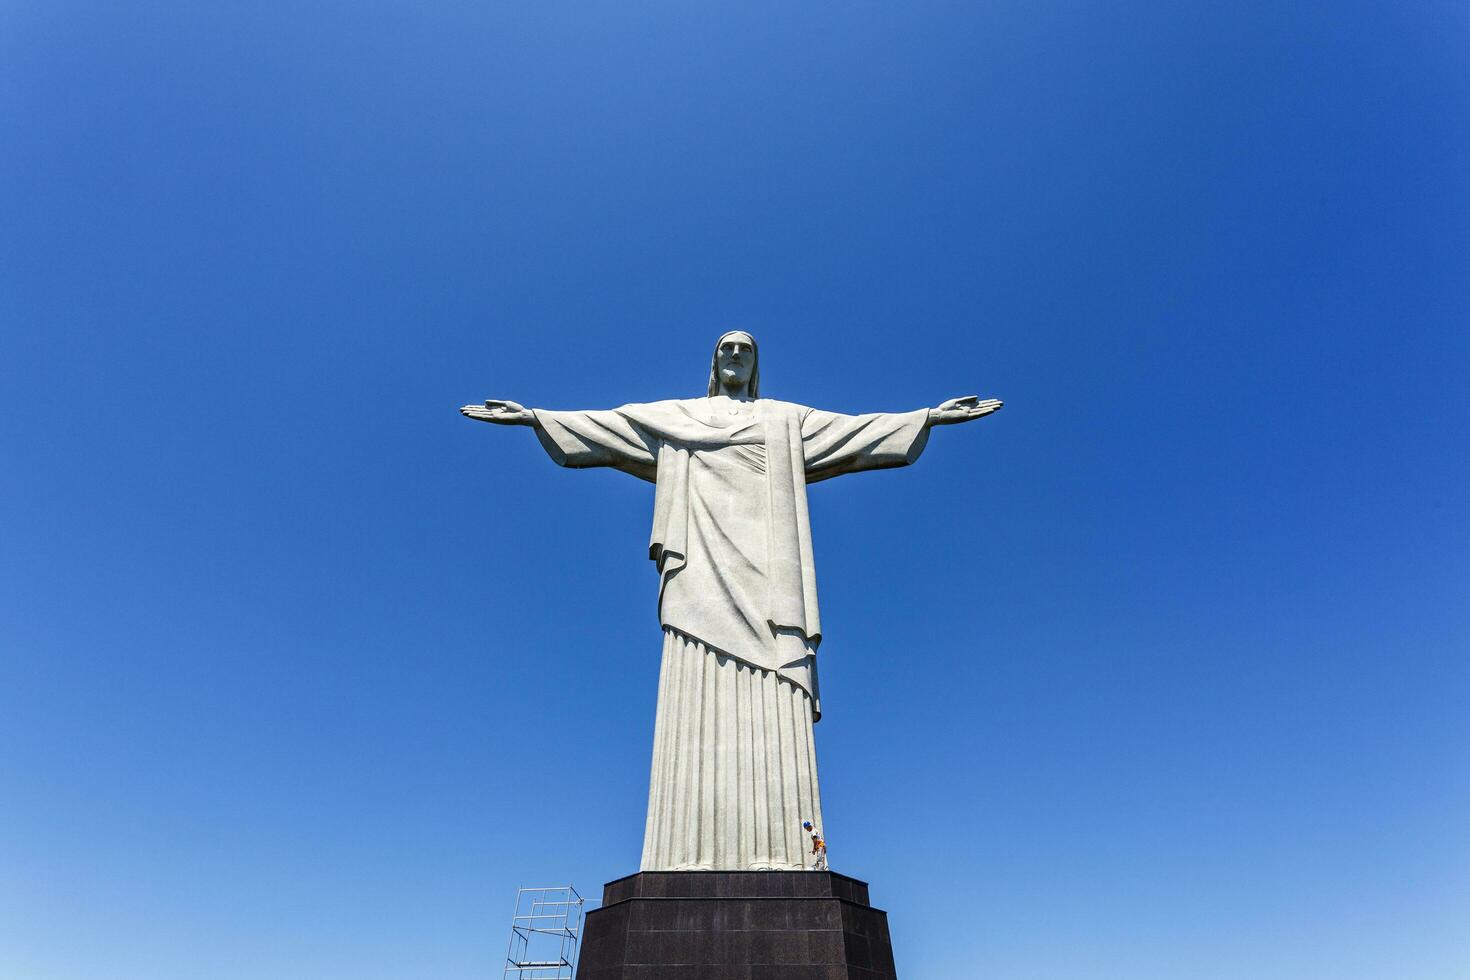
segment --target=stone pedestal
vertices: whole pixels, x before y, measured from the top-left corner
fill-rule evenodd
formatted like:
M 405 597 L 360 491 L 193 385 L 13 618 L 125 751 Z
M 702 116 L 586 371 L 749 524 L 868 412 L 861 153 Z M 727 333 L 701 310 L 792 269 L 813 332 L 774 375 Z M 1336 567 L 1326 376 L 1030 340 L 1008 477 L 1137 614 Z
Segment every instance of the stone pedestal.
M 897 980 L 885 912 L 869 905 L 868 884 L 833 872 L 799 871 L 738 872 L 641 872 L 606 884 L 602 906 L 587 914 L 576 980 Z

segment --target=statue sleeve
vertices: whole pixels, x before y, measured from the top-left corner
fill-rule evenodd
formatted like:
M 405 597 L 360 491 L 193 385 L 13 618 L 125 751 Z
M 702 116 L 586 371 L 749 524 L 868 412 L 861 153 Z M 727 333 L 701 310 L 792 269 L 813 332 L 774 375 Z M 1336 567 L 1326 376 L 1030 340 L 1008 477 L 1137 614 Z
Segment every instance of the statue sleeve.
M 534 410 L 537 434 L 544 448 L 558 465 L 572 468 L 611 467 L 651 482 L 656 482 L 659 438 L 626 407 L 612 410 L 566 411 Z
M 929 428 L 928 409 L 896 414 L 880 413 L 852 416 L 812 409 L 802 418 L 801 431 L 807 483 L 813 483 L 847 473 L 908 465 L 918 459 L 927 442 Z

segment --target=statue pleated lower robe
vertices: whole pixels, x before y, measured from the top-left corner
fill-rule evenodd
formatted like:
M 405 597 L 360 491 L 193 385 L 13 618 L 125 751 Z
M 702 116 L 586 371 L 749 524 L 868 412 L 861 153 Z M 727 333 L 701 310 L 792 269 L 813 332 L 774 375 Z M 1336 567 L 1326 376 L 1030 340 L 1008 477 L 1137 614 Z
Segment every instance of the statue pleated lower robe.
M 665 630 L 642 869 L 649 870 L 728 869 L 790 869 L 803 867 L 806 841 L 800 822 L 821 820 L 811 697 L 800 687 L 673 630 Z
M 657 484 L 650 552 L 660 575 L 659 614 L 664 634 L 642 870 L 800 869 L 806 865 L 804 819 L 823 827 L 812 725 L 822 716 L 815 655 L 821 640 L 805 485 L 845 473 L 905 465 L 917 459 L 927 440 L 929 411 L 847 416 L 766 399 L 744 402 L 718 397 L 658 402 L 599 411 L 568 412 L 536 410 L 536 429 L 553 460 L 567 467 L 611 466 Z

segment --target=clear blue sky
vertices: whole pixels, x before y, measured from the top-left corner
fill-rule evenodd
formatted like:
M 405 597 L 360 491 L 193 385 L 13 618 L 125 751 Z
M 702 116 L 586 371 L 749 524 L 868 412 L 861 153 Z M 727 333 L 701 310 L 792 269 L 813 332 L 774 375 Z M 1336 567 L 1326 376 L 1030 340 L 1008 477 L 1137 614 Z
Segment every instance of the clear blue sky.
M 616 473 L 557 470 L 527 431 L 474 425 L 454 410 L 489 396 L 566 409 L 698 394 L 719 332 L 744 327 L 761 339 L 765 394 L 841 411 L 909 409 L 970 392 L 1007 400 L 998 417 L 937 432 L 919 466 L 823 483 L 811 497 L 826 633 L 819 749 L 834 867 L 873 882 L 907 980 L 976 976 L 1023 980 L 1448 980 L 1470 976 L 1470 409 L 1470 14 L 1457 2 L 530 3 L 11 2 L 0 11 L 0 977 L 19 980 L 448 980 L 497 976 L 516 885 L 572 881 L 591 894 L 639 861 L 659 648 L 646 485 Z

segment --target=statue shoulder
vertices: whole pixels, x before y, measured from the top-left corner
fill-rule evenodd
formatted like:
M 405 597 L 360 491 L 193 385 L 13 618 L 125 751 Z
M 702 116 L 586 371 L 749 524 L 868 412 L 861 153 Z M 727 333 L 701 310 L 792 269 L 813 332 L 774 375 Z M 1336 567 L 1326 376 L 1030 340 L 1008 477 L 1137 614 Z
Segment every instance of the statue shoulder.
M 810 407 L 794 403 L 774 399 L 760 398 L 760 402 L 768 415 L 788 415 L 800 417 L 812 411 Z
M 687 404 L 696 401 L 691 399 L 665 399 L 655 401 L 636 403 L 629 403 L 619 407 L 617 411 L 632 415 L 656 415 L 679 411 Z
M 695 410 L 691 407 L 704 401 L 702 399 L 667 399 L 647 402 L 625 404 L 614 410 L 618 414 L 634 423 L 656 432 L 667 431 L 692 415 Z

